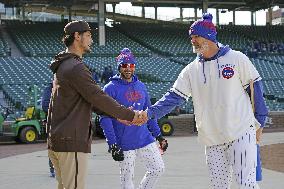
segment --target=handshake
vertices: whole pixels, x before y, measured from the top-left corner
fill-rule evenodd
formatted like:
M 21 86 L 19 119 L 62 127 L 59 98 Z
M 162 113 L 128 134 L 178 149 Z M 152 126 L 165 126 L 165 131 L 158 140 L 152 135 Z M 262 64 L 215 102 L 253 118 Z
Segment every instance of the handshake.
M 131 121 L 129 121 L 118 119 L 117 120 L 122 123 L 126 125 L 135 125 L 140 126 L 144 124 L 148 121 L 148 118 L 147 111 L 143 111 L 143 110 L 140 111 L 134 110 L 135 115 L 134 116 L 133 120 Z

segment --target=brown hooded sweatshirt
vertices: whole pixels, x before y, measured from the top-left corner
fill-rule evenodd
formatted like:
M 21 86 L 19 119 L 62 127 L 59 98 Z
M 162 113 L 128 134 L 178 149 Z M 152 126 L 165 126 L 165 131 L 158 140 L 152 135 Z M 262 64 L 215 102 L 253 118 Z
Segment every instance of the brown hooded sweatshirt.
M 53 87 L 47 122 L 48 140 L 48 149 L 58 152 L 80 152 L 91 153 L 91 147 L 92 138 L 91 133 L 91 125 L 90 125 L 92 109 L 96 109 L 116 118 L 124 120 L 132 121 L 134 117 L 134 112 L 119 104 L 105 93 L 101 89 L 92 78 L 89 70 L 83 63 L 81 58 L 74 54 L 65 52 L 60 52 L 52 62 L 50 67 L 54 75 Z

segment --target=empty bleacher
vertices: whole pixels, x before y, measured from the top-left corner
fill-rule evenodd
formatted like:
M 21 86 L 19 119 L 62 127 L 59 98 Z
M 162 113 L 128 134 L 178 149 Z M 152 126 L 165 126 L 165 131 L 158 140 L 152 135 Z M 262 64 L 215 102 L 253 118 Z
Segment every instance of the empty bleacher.
M 23 96 L 27 96 L 28 92 L 26 87 L 34 84 L 38 85 L 42 90 L 42 86 L 48 83 L 52 80 L 52 74 L 49 68 L 49 64 L 52 59 L 51 57 L 26 57 L 14 58 L 10 57 L 8 58 L 0 58 L 0 69 L 2 74 L 0 76 L 0 83 L 4 92 L 12 102 L 17 103 L 21 103 L 22 107 L 26 107 L 26 98 Z M 182 65 L 172 62 L 165 58 L 155 57 L 137 57 L 137 73 L 140 75 L 147 74 L 151 75 L 155 75 L 155 77 L 159 83 L 151 84 L 149 89 L 151 92 L 151 96 L 160 97 L 169 87 L 169 83 L 172 84 L 183 67 Z M 103 71 L 105 66 L 112 66 L 116 72 L 116 65 L 114 57 L 86 57 L 84 61 L 90 69 L 96 68 L 99 73 Z
M 227 44 L 232 48 L 236 50 L 241 50 L 241 51 L 247 48 L 248 46 L 252 41 L 249 36 L 247 36 L 237 30 L 234 30 L 230 27 L 221 25 L 217 28 L 218 36 L 217 34 L 218 41 L 222 43 L 223 44 Z
M 256 40 L 266 42 L 270 42 L 283 43 L 284 41 L 284 36 L 282 35 L 284 28 L 283 26 L 276 25 L 274 26 L 268 26 L 270 25 L 264 26 L 237 26 L 229 25 L 224 27 L 231 31 L 236 32 L 253 40 Z
M 6 39 L 3 37 L 1 30 L 0 31 L 0 57 L 4 57 L 12 55 L 11 54 L 11 50 Z
M 61 41 L 62 36 L 63 32 L 62 29 L 65 25 L 62 23 L 33 23 L 29 22 L 11 21 L 6 21 L 7 29 L 11 37 L 19 48 L 24 54 L 26 56 L 52 56 L 61 51 L 64 50 L 64 46 Z
M 52 77 L 51 72 L 48 68 L 48 64 L 50 64 L 51 58 L 31 58 L 23 57 L 15 58 L 10 57 L 6 58 L 0 58 L 0 68 L 1 72 L 0 79 L 0 83 L 1 85 L 6 84 L 29 84 L 46 83 L 50 82 Z
M 23 53 L 27 56 L 40 57 L 53 56 L 59 52 L 65 50 L 65 46 L 61 41 L 63 34 L 64 23 L 53 23 L 55 22 L 48 23 L 34 22 L 30 23 L 18 22 L 7 22 L 7 27 L 10 34 L 12 38 Z M 152 52 L 146 48 L 110 27 L 106 27 L 106 46 L 99 46 L 98 37 L 98 30 L 94 30 L 97 26 L 92 23 L 90 27 L 94 29 L 92 32 L 93 36 L 93 40 L 92 51 L 88 56 L 116 56 L 123 47 L 127 47 L 131 49 L 138 56 L 147 56 Z
M 124 33 L 132 39 L 146 46 L 152 50 L 156 52 L 160 53 L 164 55 L 181 56 L 185 56 L 192 53 L 192 48 L 188 36 L 188 32 L 184 26 L 178 26 L 157 24 L 131 23 L 123 23 L 125 24 L 114 25 L 118 30 Z M 131 28 L 131 30 L 128 29 Z
M 180 72 L 185 66 L 195 59 L 196 55 L 192 53 L 192 49 L 187 31 L 188 27 L 184 25 L 144 24 L 123 23 L 112 28 L 106 27 L 106 46 L 98 46 L 98 30 L 93 30 L 93 38 L 94 42 L 91 53 L 83 60 L 91 69 L 96 68 L 97 71 L 102 73 L 105 67 L 111 65 L 116 72 L 115 57 L 122 48 L 127 47 L 131 49 L 137 58 L 137 67 L 136 72 L 139 76 L 147 85 L 151 97 L 158 99 L 168 90 L 169 90 Z M 64 23 L 25 23 L 17 21 L 18 22 L 7 22 L 7 27 L 11 36 L 20 49 L 22 50 L 26 57 L 15 58 L 7 56 L 6 46 L 1 46 L 1 40 L 6 41 L 0 37 L 0 57 L 3 50 L 6 54 L 0 60 L 0 85 L 6 97 L 23 110 L 27 105 L 27 98 L 29 91 L 29 87 L 34 84 L 38 85 L 40 89 L 43 89 L 44 85 L 52 80 L 52 74 L 49 69 L 49 65 L 53 55 L 65 49 L 61 41 L 63 27 Z M 259 54 L 259 56 L 251 59 L 253 63 L 263 78 L 265 96 L 270 110 L 284 110 L 284 54 Z M 253 28 L 246 26 L 220 26 L 218 29 L 218 41 L 229 45 L 235 49 L 241 50 L 247 47 L 247 44 L 256 39 L 263 40 L 263 36 L 259 31 L 267 28 L 259 27 Z M 192 103 L 191 101 L 181 107 L 187 112 L 193 112 Z M 272 29 L 269 39 L 274 40 L 277 32 L 279 36 L 280 28 Z M 282 37 L 276 39 L 283 42 Z M 91 26 L 95 29 L 95 24 Z

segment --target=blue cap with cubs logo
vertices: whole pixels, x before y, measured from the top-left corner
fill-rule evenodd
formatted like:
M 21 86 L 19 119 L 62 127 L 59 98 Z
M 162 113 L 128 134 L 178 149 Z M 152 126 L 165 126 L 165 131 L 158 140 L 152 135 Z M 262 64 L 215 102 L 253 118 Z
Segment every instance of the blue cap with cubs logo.
M 217 38 L 216 40 L 217 33 L 216 28 L 212 22 L 213 16 L 209 13 L 204 13 L 202 17 L 202 19 L 195 21 L 191 26 L 189 30 L 189 36 L 193 35 L 197 35 L 207 39 L 216 43 L 217 43 Z

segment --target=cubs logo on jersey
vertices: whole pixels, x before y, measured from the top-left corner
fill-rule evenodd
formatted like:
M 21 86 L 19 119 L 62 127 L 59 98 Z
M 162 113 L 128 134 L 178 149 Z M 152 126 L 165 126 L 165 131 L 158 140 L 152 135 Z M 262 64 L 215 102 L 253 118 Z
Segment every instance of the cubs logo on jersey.
M 223 78 L 228 79 L 232 78 L 234 74 L 234 71 L 232 67 L 224 67 L 222 71 L 222 74 Z

